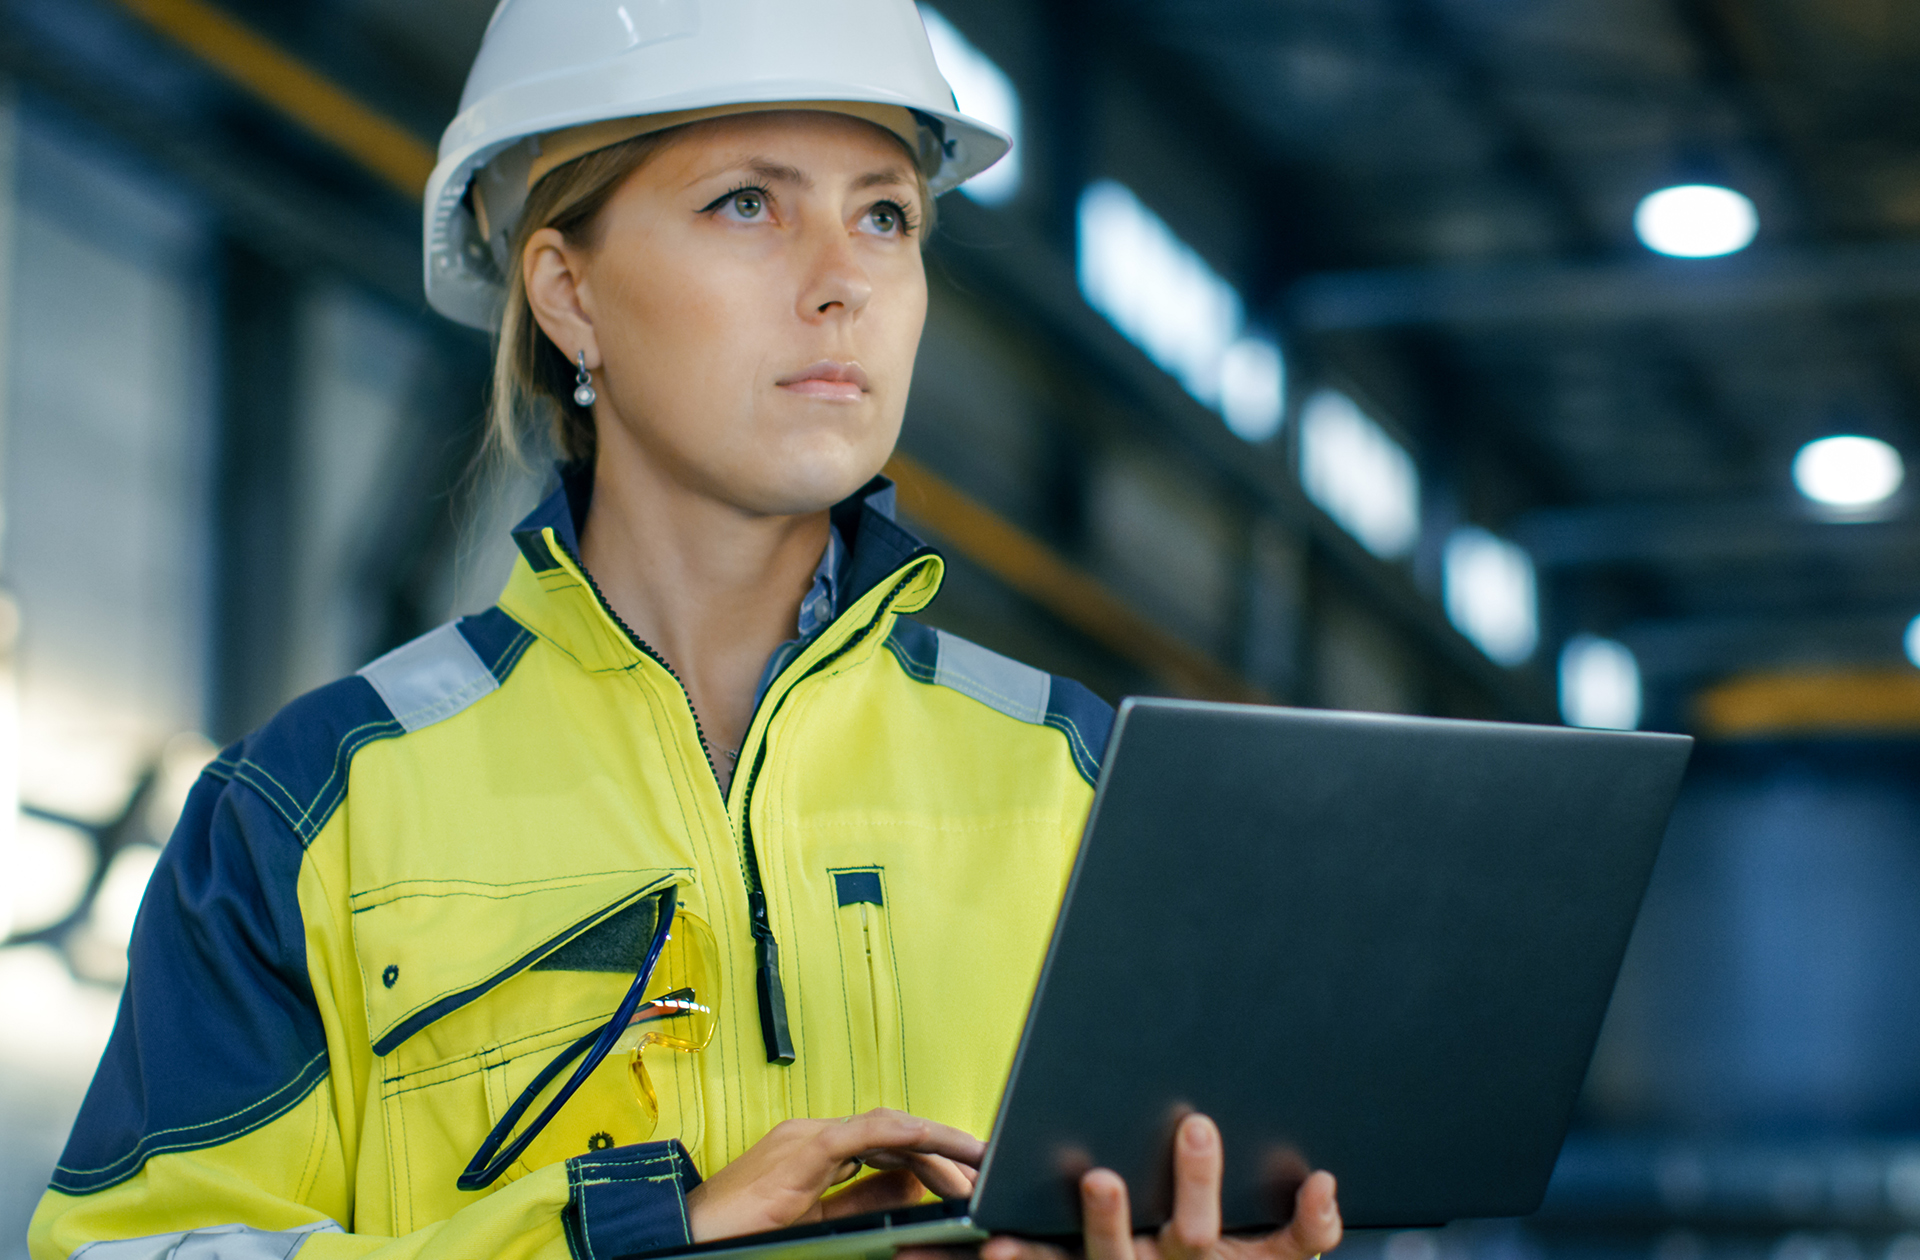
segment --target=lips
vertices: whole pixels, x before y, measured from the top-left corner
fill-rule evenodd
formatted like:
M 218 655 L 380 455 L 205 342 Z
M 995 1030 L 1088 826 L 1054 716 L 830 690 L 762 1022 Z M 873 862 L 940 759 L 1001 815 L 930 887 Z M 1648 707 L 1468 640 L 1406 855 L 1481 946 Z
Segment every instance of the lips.
M 825 399 L 853 401 L 869 391 L 870 383 L 859 363 L 823 360 L 779 379 L 776 385 L 790 392 Z

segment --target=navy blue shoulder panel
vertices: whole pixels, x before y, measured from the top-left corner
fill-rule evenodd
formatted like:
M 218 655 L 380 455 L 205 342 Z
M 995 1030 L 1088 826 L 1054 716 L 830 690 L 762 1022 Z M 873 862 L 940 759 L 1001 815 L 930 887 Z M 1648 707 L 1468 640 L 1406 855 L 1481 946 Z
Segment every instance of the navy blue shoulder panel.
M 905 673 L 923 683 L 948 686 L 1012 717 L 1058 729 L 1065 738 L 1076 769 L 1090 785 L 1096 783 L 1115 712 L 1108 704 L 1075 680 L 1035 670 L 905 617 L 899 617 L 886 644 Z
M 68 1195 L 92 1193 L 131 1178 L 153 1155 L 220 1145 L 268 1124 L 304 1099 L 329 1072 L 325 1041 L 309 975 L 297 888 L 305 851 L 345 798 L 351 759 L 367 743 L 405 733 L 372 684 L 358 674 L 313 691 L 287 705 L 259 731 L 223 751 L 198 780 L 149 884 L 131 940 L 129 978 L 112 1036 L 50 1184 Z M 534 637 L 498 608 L 457 622 L 460 635 L 502 684 Z
M 1044 724 L 1060 729 L 1065 734 L 1077 768 L 1089 785 L 1096 784 L 1115 716 L 1113 708 L 1083 685 L 1072 679 L 1054 675 Z
M 227 779 L 245 751 L 236 745 L 203 773 L 150 880 L 131 939 L 129 975 L 115 1027 L 50 1185 L 72 1195 L 96 1192 L 131 1178 L 152 1155 L 216 1146 L 259 1128 L 298 1104 L 327 1075 L 327 1048 L 306 965 L 303 922 L 295 891 L 306 844 L 258 793 L 235 789 Z
M 938 663 L 938 636 L 936 630 L 908 617 L 902 616 L 897 618 L 885 646 L 892 652 L 905 672 L 918 681 L 929 684 L 934 682 Z
M 356 674 L 314 690 L 292 701 L 263 727 L 242 741 L 230 770 L 231 781 L 251 788 L 273 807 L 304 846 L 314 840 L 345 796 L 351 759 L 365 744 L 406 733 L 403 727 L 367 679 Z
M 504 685 L 525 650 L 535 641 L 537 636 L 496 605 L 481 613 L 462 618 L 456 623 L 459 630 L 498 683 Z

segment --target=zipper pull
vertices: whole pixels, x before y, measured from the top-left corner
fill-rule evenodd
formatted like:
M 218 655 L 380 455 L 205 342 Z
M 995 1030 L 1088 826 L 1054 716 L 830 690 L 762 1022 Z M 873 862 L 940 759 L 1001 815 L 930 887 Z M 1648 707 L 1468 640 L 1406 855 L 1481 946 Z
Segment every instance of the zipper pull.
M 769 1063 L 791 1065 L 796 1058 L 790 1034 L 784 991 L 779 972 L 778 945 L 771 928 L 764 891 L 756 888 L 749 892 L 751 927 L 756 946 L 759 1013 Z

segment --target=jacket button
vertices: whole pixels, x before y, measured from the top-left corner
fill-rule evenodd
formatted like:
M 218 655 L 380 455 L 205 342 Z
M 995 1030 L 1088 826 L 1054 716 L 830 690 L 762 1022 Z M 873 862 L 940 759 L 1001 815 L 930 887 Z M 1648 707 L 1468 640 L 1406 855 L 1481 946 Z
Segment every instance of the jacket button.
M 381 977 L 385 987 L 391 989 L 399 979 L 399 970 L 397 965 L 388 965 L 383 972 Z
M 609 1149 L 613 1146 L 613 1139 L 609 1132 L 602 1131 L 594 1134 L 589 1138 L 588 1145 L 589 1151 L 597 1151 Z

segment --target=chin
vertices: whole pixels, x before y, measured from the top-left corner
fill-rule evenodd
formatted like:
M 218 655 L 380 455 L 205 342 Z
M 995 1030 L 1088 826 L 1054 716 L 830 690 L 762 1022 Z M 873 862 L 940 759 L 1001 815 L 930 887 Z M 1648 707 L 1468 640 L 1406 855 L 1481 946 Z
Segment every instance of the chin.
M 826 510 L 860 489 L 878 473 L 891 449 L 867 460 L 798 460 L 755 469 L 730 479 L 735 490 L 733 497 L 738 507 L 766 516 L 798 516 Z

